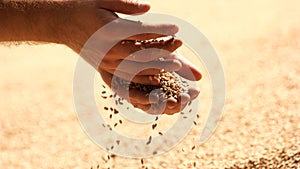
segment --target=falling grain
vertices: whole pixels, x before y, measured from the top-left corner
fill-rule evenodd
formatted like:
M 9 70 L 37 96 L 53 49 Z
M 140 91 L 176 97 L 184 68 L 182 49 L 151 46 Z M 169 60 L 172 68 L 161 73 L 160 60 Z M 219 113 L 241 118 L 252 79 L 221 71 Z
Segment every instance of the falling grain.
M 149 145 L 150 144 L 152 140 L 152 136 L 150 136 L 146 144 L 147 145 Z
M 195 145 L 190 149 L 193 150 L 196 148 Z
M 152 129 L 154 130 L 157 126 L 156 122 L 155 124 L 152 125 Z

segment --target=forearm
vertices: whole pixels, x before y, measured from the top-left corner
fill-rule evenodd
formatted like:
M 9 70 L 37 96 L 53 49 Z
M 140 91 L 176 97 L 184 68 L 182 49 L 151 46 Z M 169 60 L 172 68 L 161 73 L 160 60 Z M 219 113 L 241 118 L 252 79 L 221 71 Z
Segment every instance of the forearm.
M 63 23 L 62 17 L 68 14 L 68 9 L 72 8 L 68 0 L 4 0 L 0 0 L 0 42 L 7 41 L 26 41 L 49 42 L 60 43 L 58 38 L 59 34 L 58 32 L 59 28 Z

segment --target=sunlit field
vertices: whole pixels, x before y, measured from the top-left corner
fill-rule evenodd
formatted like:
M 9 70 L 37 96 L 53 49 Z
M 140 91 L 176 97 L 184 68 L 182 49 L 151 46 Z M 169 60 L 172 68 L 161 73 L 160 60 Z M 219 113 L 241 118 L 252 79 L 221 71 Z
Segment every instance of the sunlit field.
M 211 94 L 208 74 L 201 62 L 194 60 L 203 70 L 203 79 L 199 83 L 201 92 L 200 97 L 201 108 L 199 124 L 192 129 L 185 139 L 169 152 L 152 158 L 144 159 L 142 164 L 140 159 L 131 159 L 115 156 L 108 158 L 108 154 L 91 141 L 81 128 L 76 115 L 73 103 L 72 85 L 74 70 L 78 55 L 65 46 L 52 44 L 44 44 L 31 46 L 27 44 L 14 45 L 0 44 L 0 168 L 11 169 L 35 168 L 42 169 L 77 169 L 102 168 L 123 168 L 127 169 L 142 168 L 154 169 L 163 168 L 223 168 L 237 166 L 241 168 L 249 167 L 255 163 L 275 168 L 284 163 L 290 167 L 300 168 L 300 28 L 300 1 L 296 0 L 285 1 L 281 0 L 248 1 L 244 0 L 222 0 L 218 1 L 190 0 L 155 1 L 151 0 L 152 6 L 151 12 L 169 14 L 185 20 L 197 27 L 209 40 L 216 50 L 223 66 L 226 80 L 226 102 L 222 118 L 213 136 L 204 144 L 199 144 L 199 135 L 203 126 L 203 121 L 210 105 L 209 100 Z M 171 125 L 176 116 L 166 116 L 161 127 Z M 182 46 L 181 53 L 192 59 L 192 53 Z M 139 137 L 139 133 L 131 132 L 134 137 Z M 100 89 L 95 89 L 95 93 L 99 93 Z M 97 81 L 102 79 L 97 75 Z

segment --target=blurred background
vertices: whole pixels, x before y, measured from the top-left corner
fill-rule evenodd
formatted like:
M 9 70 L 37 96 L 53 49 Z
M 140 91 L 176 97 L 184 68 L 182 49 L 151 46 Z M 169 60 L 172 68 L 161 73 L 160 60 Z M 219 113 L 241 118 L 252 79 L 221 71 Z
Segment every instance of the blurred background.
M 286 152 L 293 155 L 300 152 L 300 26 L 300 1 L 266 0 L 262 1 L 230 0 L 207 1 L 201 0 L 172 0 L 158 1 L 150 0 L 152 7 L 151 12 L 169 14 L 184 19 L 197 27 L 208 38 L 219 54 L 225 73 L 227 89 L 226 103 L 223 117 L 214 135 L 203 145 L 197 144 L 201 126 L 195 126 L 186 138 L 174 149 L 163 155 L 144 160 L 144 166 L 151 168 L 223 168 L 235 165 L 242 166 L 251 160 L 259 162 L 261 158 L 273 160 L 279 157 L 280 152 Z M 75 64 L 78 57 L 76 53 L 62 45 L 47 44 L 31 46 L 25 44 L 14 46 L 0 45 L 0 168 L 38 168 L 42 169 L 73 168 L 90 168 L 99 164 L 101 168 L 142 168 L 140 159 L 127 159 L 119 157 L 107 158 L 107 153 L 96 146 L 85 134 L 80 126 L 73 106 L 72 89 L 72 81 Z M 208 86 L 209 80 L 204 78 L 200 83 L 204 89 Z M 205 96 L 209 91 L 201 90 L 201 97 Z M 296 167 L 300 167 L 299 160 L 294 162 Z

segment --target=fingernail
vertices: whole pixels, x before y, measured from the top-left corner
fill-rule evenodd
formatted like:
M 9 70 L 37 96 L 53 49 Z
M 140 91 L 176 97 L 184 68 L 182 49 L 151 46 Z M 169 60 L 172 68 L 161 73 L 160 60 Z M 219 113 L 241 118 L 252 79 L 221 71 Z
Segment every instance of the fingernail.
M 172 109 L 176 107 L 177 100 L 173 98 L 169 98 L 167 102 L 167 105 L 169 109 Z
M 186 103 L 190 100 L 190 96 L 188 94 L 182 93 L 184 94 L 181 94 L 180 98 L 181 104 L 185 104 Z
M 165 66 L 165 71 L 171 72 L 175 72 L 180 70 L 182 67 L 182 65 L 180 61 L 176 59 L 175 59 L 171 61 L 173 62 L 171 63 L 170 64 L 170 65 L 166 67 Z
M 179 31 L 179 27 L 177 25 L 173 25 L 172 29 L 170 30 L 175 34 Z
M 191 97 L 191 99 L 196 99 L 194 98 L 198 97 L 199 93 L 200 95 L 200 90 L 194 89 L 189 89 L 189 93 Z
M 176 59 L 174 61 L 175 69 L 174 67 L 175 71 L 176 71 L 180 70 L 182 67 L 182 65 L 180 61 Z
M 157 103 L 159 101 L 159 97 L 156 93 L 152 93 L 152 91 L 149 96 L 149 102 L 152 103 Z
M 168 105 L 168 108 L 171 109 L 175 108 L 177 106 L 175 105 Z
M 138 7 L 140 9 L 149 8 L 150 4 L 149 2 L 139 2 Z
M 158 77 L 154 76 L 149 76 L 149 79 L 153 86 L 154 85 L 159 85 L 160 83 L 160 79 L 159 81 Z
M 195 68 L 194 72 L 193 70 L 194 77 L 195 75 L 195 80 L 198 81 L 202 79 L 202 75 L 199 69 L 198 68 Z

